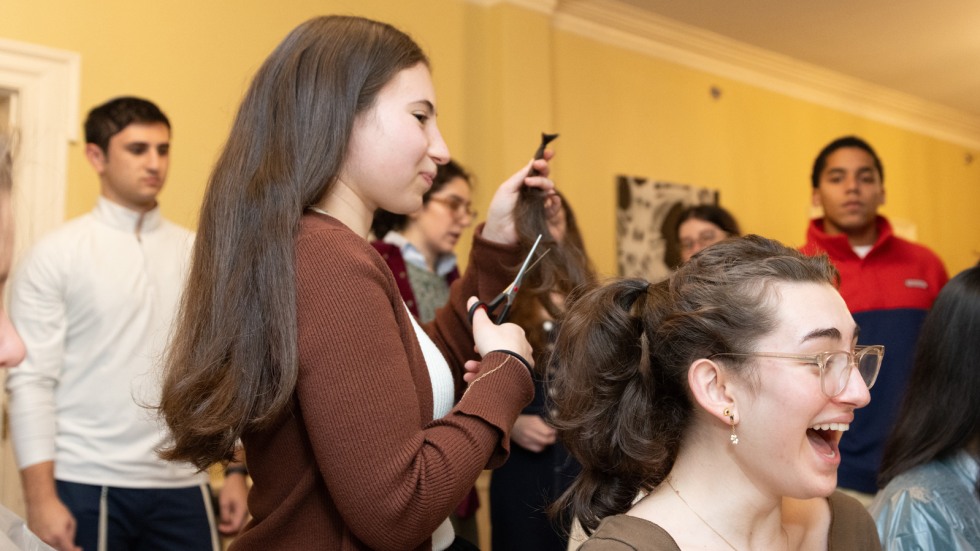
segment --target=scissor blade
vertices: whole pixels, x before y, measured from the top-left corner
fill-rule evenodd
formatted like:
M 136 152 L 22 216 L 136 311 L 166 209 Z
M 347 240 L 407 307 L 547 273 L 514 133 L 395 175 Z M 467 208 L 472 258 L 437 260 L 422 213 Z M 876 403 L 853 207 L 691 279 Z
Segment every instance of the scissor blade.
M 534 257 L 534 253 L 540 242 L 542 238 L 541 233 L 538 236 L 516 276 L 514 280 L 514 285 L 521 281 L 531 262 Z
M 549 253 L 551 249 L 550 248 L 544 250 L 541 255 L 536 258 L 533 263 L 530 264 L 525 271 L 525 273 L 530 271 Z

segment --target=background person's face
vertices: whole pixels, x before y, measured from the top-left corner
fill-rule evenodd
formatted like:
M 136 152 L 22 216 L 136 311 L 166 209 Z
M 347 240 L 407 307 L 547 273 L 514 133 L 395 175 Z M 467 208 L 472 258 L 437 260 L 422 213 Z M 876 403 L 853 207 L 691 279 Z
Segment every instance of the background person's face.
M 435 94 L 428 66 L 420 63 L 410 68 L 401 70 L 380 90 L 373 107 L 357 116 L 351 136 L 346 159 L 341 168 L 337 183 L 351 190 L 360 204 L 359 208 L 368 214 L 379 208 L 395 213 L 406 214 L 421 209 L 423 196 L 431 186 L 439 165 L 449 161 L 449 151 L 436 123 Z
M 170 130 L 164 123 L 132 123 L 110 138 L 107 153 L 94 144 L 88 144 L 86 151 L 90 161 L 100 177 L 103 195 L 114 202 L 130 209 L 138 211 L 148 211 L 156 206 L 156 197 L 164 187 L 169 167 Z
M 818 187 L 813 191 L 813 204 L 823 208 L 825 229 L 830 234 L 844 233 L 849 234 L 868 230 L 874 225 L 878 209 L 884 202 L 884 191 L 880 173 L 875 166 L 872 156 L 863 149 L 852 147 L 845 147 L 835 151 L 827 157 L 826 164 L 820 175 Z
M 698 252 L 707 247 L 723 240 L 728 237 L 727 233 L 716 225 L 710 222 L 695 218 L 690 218 L 682 223 L 678 229 L 678 234 L 682 261 L 685 262 Z
M 466 212 L 471 208 L 471 186 L 462 178 L 455 178 L 447 183 L 438 191 L 433 193 L 424 207 L 410 216 L 409 226 L 405 233 L 415 246 L 434 256 L 452 253 L 464 229 L 473 222 L 473 217 Z M 452 207 L 459 204 L 458 208 Z

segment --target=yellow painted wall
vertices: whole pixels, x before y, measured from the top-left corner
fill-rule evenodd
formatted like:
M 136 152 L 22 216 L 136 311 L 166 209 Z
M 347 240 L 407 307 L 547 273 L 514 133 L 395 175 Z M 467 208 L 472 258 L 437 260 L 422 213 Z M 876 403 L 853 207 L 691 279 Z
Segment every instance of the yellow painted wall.
M 592 255 L 603 272 L 615 271 L 614 177 L 623 173 L 717 188 L 745 229 L 796 245 L 802 241 L 809 210 L 809 168 L 816 151 L 835 136 L 859 133 L 877 148 L 885 164 L 887 199 L 884 214 L 915 225 L 918 240 L 938 251 L 952 274 L 975 263 L 980 253 L 980 161 L 966 163 L 966 155 L 980 156 L 965 148 L 673 64 L 552 28 L 548 15 L 509 4 L 486 5 L 456 0 L 291 0 L 280 2 L 253 0 L 203 2 L 183 0 L 152 4 L 109 0 L 4 0 L 0 20 L 0 37 L 78 52 L 82 58 L 81 111 L 120 93 L 144 95 L 158 102 L 172 119 L 174 130 L 171 177 L 161 200 L 166 215 L 193 228 L 206 177 L 222 143 L 244 88 L 262 60 L 292 27 L 311 16 L 326 13 L 351 13 L 387 20 L 412 34 L 431 56 L 439 102 L 440 125 L 454 155 L 477 174 L 476 200 L 483 211 L 496 184 L 531 156 L 541 131 L 559 131 L 554 175 L 576 209 Z M 97 193 L 97 181 L 76 143 L 70 150 L 67 216 L 88 211 Z M 717 101 L 708 94 L 711 85 L 723 90 Z
M 952 274 L 975 264 L 980 256 L 980 159 L 967 164 L 966 157 L 977 153 L 951 144 L 611 46 L 569 33 L 555 34 L 555 119 L 562 138 L 556 147 L 560 152 L 559 173 L 587 233 L 589 250 L 601 268 L 611 271 L 615 266 L 615 229 L 610 217 L 615 199 L 613 180 L 618 173 L 721 189 L 722 203 L 736 214 L 744 231 L 774 237 L 790 245 L 802 245 L 810 212 L 810 170 L 816 153 L 835 137 L 853 133 L 865 138 L 877 149 L 885 168 L 886 203 L 882 214 L 917 226 L 917 239 L 938 252 Z M 714 85 L 723 92 L 716 101 L 709 92 Z

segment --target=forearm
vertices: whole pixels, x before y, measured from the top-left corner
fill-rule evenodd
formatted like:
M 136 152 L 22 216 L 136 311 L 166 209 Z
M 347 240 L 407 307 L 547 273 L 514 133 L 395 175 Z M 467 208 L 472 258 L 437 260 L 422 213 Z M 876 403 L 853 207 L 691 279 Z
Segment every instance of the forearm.
M 10 373 L 7 386 L 9 398 L 9 420 L 14 452 L 18 467 L 25 469 L 40 463 L 52 463 L 55 458 L 56 417 L 53 381 L 27 373 L 18 373 L 22 368 L 18 368 Z
M 26 467 L 20 471 L 25 501 L 29 509 L 42 506 L 54 499 L 58 499 L 54 475 L 54 461 L 46 461 Z
M 457 377 L 461 381 L 463 361 L 478 358 L 473 349 L 473 336 L 468 316 L 467 301 L 470 296 L 475 296 L 485 301 L 491 300 L 506 287 L 514 276 L 521 261 L 520 250 L 516 245 L 503 245 L 485 240 L 480 235 L 481 228 L 477 228 L 468 266 L 462 277 L 452 284 L 450 291 L 450 298 L 446 306 L 437 311 L 436 318 L 432 324 L 426 327 L 427 331 L 442 351 Z M 459 394 L 464 389 L 460 385 Z

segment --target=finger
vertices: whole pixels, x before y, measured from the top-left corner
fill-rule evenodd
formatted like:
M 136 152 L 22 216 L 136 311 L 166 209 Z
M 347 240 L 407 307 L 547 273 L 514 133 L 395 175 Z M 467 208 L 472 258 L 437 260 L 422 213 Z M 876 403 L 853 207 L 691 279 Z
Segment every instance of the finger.
M 486 309 L 486 305 L 481 302 L 475 297 L 470 297 L 467 302 L 468 310 L 468 316 L 472 327 L 475 328 L 478 323 L 484 323 L 490 321 Z
M 463 375 L 463 379 L 467 384 L 472 382 L 478 378 L 481 366 L 481 362 L 474 360 L 469 360 L 464 363 L 465 372 Z
M 543 191 L 549 194 L 552 194 L 555 187 L 554 182 L 549 178 L 541 176 L 525 177 L 524 184 L 528 187 L 532 187 Z
M 526 446 L 523 446 L 528 450 L 536 453 L 540 453 L 544 449 L 542 445 L 535 441 L 529 441 Z

